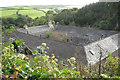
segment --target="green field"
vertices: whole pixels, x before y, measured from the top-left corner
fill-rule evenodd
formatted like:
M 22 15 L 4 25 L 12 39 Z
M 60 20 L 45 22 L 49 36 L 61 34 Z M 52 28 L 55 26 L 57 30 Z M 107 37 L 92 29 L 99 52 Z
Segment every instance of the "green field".
M 18 16 L 16 14 L 17 10 L 3 10 L 2 13 L 2 17 L 5 18 L 11 17 L 16 18 Z
M 43 11 L 31 10 L 19 10 L 19 14 L 26 15 L 27 15 L 32 18 L 34 19 L 34 18 L 38 17 L 45 16 L 45 13 Z M 2 18 L 8 18 L 12 17 L 13 18 L 17 18 L 19 16 L 16 14 L 17 10 L 2 10 Z M 1 16 L 0 15 L 0 17 L 1 17 Z
M 45 16 L 45 12 L 50 11 L 48 10 L 52 10 L 55 12 L 53 13 L 57 13 L 53 10 L 56 9 L 57 9 L 61 7 L 65 7 L 61 5 L 39 5 L 41 6 L 37 5 L 39 6 L 20 6 L 6 7 L 0 7 L 2 10 L 2 18 L 6 18 L 13 17 L 11 18 L 16 18 L 19 16 L 15 13 L 19 10 L 19 13 L 17 14 L 27 15 L 32 18 L 34 19 L 34 18 L 38 17 Z
M 19 13 L 20 14 L 24 15 L 28 15 L 30 17 L 34 19 L 34 18 L 38 17 L 45 16 L 45 13 L 43 11 L 31 10 L 20 10 Z

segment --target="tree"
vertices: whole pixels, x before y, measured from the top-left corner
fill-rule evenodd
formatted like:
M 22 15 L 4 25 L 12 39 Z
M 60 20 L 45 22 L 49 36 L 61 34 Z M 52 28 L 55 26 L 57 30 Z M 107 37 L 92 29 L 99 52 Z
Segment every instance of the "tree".
M 25 24 L 28 24 L 27 18 L 25 16 L 21 16 L 19 17 L 14 21 L 16 22 L 15 25 L 22 28 Z
M 54 12 L 55 11 L 50 10 L 48 12 L 47 10 L 46 17 L 47 21 L 52 20 L 52 19 Z
M 41 17 L 35 20 L 34 23 L 35 26 L 42 25 L 46 24 L 47 20 L 46 22 L 46 17 L 42 16 L 44 17 Z
M 73 10 L 65 9 L 60 12 L 62 13 L 57 14 L 54 16 L 54 20 L 55 22 L 59 22 L 63 24 L 64 22 L 65 25 L 69 25 L 72 21 L 73 23 L 74 17 L 74 13 L 71 11 Z

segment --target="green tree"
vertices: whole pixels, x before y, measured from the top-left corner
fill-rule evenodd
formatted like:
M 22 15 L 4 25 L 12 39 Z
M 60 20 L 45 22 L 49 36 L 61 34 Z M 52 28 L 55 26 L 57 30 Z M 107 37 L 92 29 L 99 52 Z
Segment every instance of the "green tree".
M 54 11 L 50 10 L 48 12 L 47 10 L 46 17 L 47 21 L 52 20 L 53 14 L 54 16 Z
M 71 11 L 73 10 L 65 9 L 61 11 L 61 13 L 55 15 L 54 18 L 55 22 L 60 22 L 60 24 L 69 25 L 72 21 L 73 23 L 74 17 L 74 13 Z
M 47 20 L 46 22 L 46 17 L 42 16 L 44 17 L 41 17 L 35 20 L 34 23 L 35 26 L 42 25 L 46 24 Z

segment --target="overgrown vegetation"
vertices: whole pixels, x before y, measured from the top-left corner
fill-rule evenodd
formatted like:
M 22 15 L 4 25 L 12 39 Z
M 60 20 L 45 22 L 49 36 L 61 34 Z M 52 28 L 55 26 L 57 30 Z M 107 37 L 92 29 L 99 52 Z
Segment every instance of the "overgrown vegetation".
M 73 57 L 72 57 L 69 59 L 67 59 L 68 64 L 67 62 L 66 64 L 61 60 L 57 59 L 53 53 L 51 56 L 46 55 L 47 51 L 49 48 L 46 43 L 42 43 L 39 49 L 41 50 L 41 52 L 40 54 L 37 50 L 33 51 L 32 52 L 32 58 L 27 57 L 27 55 L 19 53 L 19 55 L 17 51 L 12 43 L 3 43 L 2 52 L 2 53 L 0 56 L 1 58 L 2 56 L 2 65 L 0 62 L 1 68 L 2 70 L 0 71 L 3 78 L 10 79 L 32 79 L 30 80 L 34 79 L 49 78 L 57 78 L 55 79 L 61 78 L 59 79 L 66 78 L 80 78 L 78 79 L 92 78 L 107 79 L 111 78 L 117 80 L 119 80 L 120 79 L 119 68 L 119 61 L 120 63 L 119 57 L 112 57 L 110 53 L 109 52 L 109 57 L 107 58 L 105 62 L 104 62 L 99 65 L 95 65 L 93 66 L 89 65 L 89 67 L 83 65 Z M 19 46 L 21 46 L 23 43 L 23 41 L 21 40 L 16 40 L 15 43 Z M 5 32 L 11 33 L 14 32 L 13 29 L 13 27 L 12 27 Z M 101 69 L 97 68 L 100 67 Z M 100 66 L 101 64 L 101 68 Z M 100 71 L 100 75 L 99 73 Z
M 51 56 L 46 55 L 46 53 L 45 48 L 47 47 L 45 43 L 44 42 L 41 46 L 41 50 L 44 46 L 44 50 L 41 52 L 44 54 L 38 54 L 38 52 L 37 51 L 33 51 L 33 57 L 32 61 L 30 58 L 26 57 L 26 55 L 22 54 L 14 54 L 18 52 L 14 51 L 14 45 L 10 43 L 7 43 L 3 48 L 2 54 L 0 55 L 2 58 L 2 62 L 1 66 L 2 70 L 1 72 L 3 76 L 3 78 L 20 79 L 32 79 L 49 78 L 114 78 L 119 80 L 120 79 L 119 70 L 119 58 L 117 57 L 112 57 L 109 53 L 109 56 L 104 64 L 103 62 L 102 64 L 100 77 L 98 73 L 98 69 L 97 65 L 96 67 L 91 66 L 89 67 L 84 66 L 84 68 L 82 64 L 78 64 L 75 58 L 73 57 L 67 60 L 69 64 L 63 64 L 63 61 L 59 61 L 55 56 L 54 54 Z

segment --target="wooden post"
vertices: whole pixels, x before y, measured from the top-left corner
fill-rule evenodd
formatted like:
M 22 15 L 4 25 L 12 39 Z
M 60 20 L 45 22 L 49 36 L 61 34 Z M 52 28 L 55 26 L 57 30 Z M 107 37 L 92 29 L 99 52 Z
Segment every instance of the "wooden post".
M 99 62 L 100 60 L 99 67 L 99 77 L 101 73 L 101 61 L 102 55 L 102 51 L 100 49 L 100 55 Z
M 105 49 L 102 49 L 100 45 L 97 46 L 100 47 L 100 52 L 99 64 L 99 76 L 100 78 L 101 70 L 101 64 L 102 52 L 101 50 L 103 50 Z

